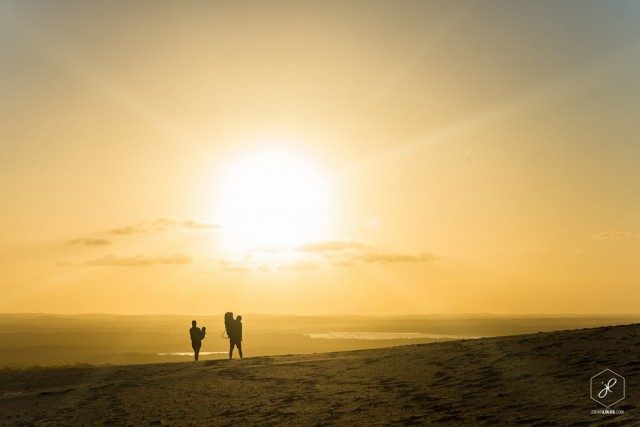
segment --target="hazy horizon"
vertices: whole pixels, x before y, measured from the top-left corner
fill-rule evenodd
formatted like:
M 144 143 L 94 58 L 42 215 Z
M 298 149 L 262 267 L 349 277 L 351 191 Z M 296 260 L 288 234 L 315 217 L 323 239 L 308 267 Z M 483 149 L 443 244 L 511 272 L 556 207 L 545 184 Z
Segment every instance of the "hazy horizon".
M 224 325 L 222 313 L 215 315 L 141 315 L 86 314 L 74 315 L 34 314 L 0 314 L 0 368 L 26 368 L 36 365 L 47 366 L 82 363 L 99 364 L 121 364 L 187 361 L 193 357 L 188 330 L 193 319 L 207 328 L 207 334 L 202 343 L 202 360 L 227 358 L 229 341 L 223 337 Z M 356 315 L 277 315 L 243 313 L 243 346 L 246 357 L 288 354 L 323 353 L 441 342 L 453 340 L 523 334 L 634 323 L 640 322 L 640 315 L 618 316 L 554 316 L 442 315 L 404 315 L 400 316 Z
M 280 313 L 258 312 L 248 312 L 244 313 L 236 312 L 246 317 L 246 315 L 262 316 L 323 317 L 393 317 L 397 318 L 406 317 L 463 317 L 476 316 L 499 317 L 513 318 L 514 317 L 552 317 L 556 318 L 569 317 L 606 317 L 608 318 L 640 316 L 640 312 L 598 313 L 543 313 L 490 313 L 486 312 L 450 313 L 392 313 L 376 314 L 340 313 Z M 100 315 L 111 316 L 129 316 L 133 317 L 138 316 L 142 317 L 157 316 L 182 316 L 186 317 L 211 316 L 223 316 L 225 312 L 164 313 L 160 312 L 156 313 L 84 312 L 32 312 L 7 311 L 0 312 L 0 316 L 5 315 L 82 316 Z

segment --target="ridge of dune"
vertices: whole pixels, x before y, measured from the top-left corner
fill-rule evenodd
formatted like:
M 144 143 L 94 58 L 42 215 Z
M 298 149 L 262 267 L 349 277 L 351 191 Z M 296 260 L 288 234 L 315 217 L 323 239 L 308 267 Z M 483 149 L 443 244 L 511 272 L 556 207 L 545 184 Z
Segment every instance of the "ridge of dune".
M 95 424 L 221 424 L 242 423 L 257 424 L 436 423 L 477 424 L 575 424 L 617 422 L 631 423 L 638 418 L 638 399 L 640 379 L 640 324 L 626 325 L 413 345 L 380 349 L 298 355 L 269 356 L 233 360 L 117 366 L 84 366 L 8 371 L 0 371 L 0 425 L 28 423 L 60 425 Z M 626 378 L 626 398 L 613 408 L 625 411 L 616 415 L 591 414 L 591 410 L 603 408 L 590 399 L 589 378 L 606 368 L 611 369 Z

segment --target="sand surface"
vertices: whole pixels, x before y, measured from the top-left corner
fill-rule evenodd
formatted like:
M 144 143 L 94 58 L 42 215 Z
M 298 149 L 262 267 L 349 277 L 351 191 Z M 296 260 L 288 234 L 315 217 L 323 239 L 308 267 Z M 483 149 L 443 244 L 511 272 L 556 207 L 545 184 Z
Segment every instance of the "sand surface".
M 26 424 L 76 425 L 83 424 L 159 425 L 264 424 L 372 424 L 441 423 L 466 425 L 483 424 L 602 424 L 614 422 L 640 425 L 640 325 L 621 326 L 407 346 L 374 350 L 319 354 L 247 358 L 243 360 L 97 367 L 69 367 L 0 372 L 0 425 Z M 624 410 L 624 414 L 613 415 L 591 414 L 593 409 L 604 409 L 589 398 L 589 378 L 607 367 L 626 377 L 626 399 L 611 408 Z

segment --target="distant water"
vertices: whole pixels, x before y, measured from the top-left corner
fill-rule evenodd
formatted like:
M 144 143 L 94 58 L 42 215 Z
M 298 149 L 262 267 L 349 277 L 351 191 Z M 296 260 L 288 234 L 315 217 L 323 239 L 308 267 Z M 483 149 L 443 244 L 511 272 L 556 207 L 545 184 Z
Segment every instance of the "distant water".
M 194 352 L 158 352 L 157 355 L 162 356 L 194 356 Z M 224 354 L 226 354 L 229 352 L 223 351 L 218 351 L 216 352 L 200 352 L 199 355 Z
M 340 339 L 363 340 L 383 340 L 406 339 L 473 339 L 478 337 L 451 335 L 425 333 L 382 332 L 331 332 L 325 333 L 304 334 L 313 339 Z

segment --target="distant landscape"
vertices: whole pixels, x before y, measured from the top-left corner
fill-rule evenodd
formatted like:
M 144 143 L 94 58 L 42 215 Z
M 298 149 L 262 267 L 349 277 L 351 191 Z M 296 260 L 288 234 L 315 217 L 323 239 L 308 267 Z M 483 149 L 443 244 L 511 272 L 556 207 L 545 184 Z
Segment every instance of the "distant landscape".
M 244 359 L 117 366 L 76 365 L 63 367 L 0 371 L 0 425 L 85 425 L 98 422 L 111 425 L 395 425 L 558 425 L 562 426 L 603 425 L 638 425 L 638 416 L 640 324 L 464 340 L 389 348 L 315 354 L 251 357 Z M 626 398 L 624 386 L 612 390 L 610 397 L 590 395 L 590 375 L 607 375 L 606 367 L 610 368 L 615 376 L 626 379 Z M 467 319 L 469 323 L 479 322 L 480 328 L 496 319 Z M 615 403 L 615 408 L 605 412 L 603 406 Z M 501 319 L 507 323 L 523 319 Z M 593 321 L 583 318 L 577 323 Z
M 227 358 L 228 341 L 222 338 L 222 314 L 210 316 L 160 315 L 133 316 L 98 314 L 73 315 L 30 314 L 2 314 L 0 318 L 0 368 L 22 368 L 76 364 L 127 364 L 184 361 L 192 360 L 190 344 L 187 331 L 194 317 L 200 326 L 207 326 L 207 336 L 203 343 L 201 360 Z M 640 315 L 600 316 L 505 316 L 483 315 L 448 316 L 294 316 L 247 314 L 243 316 L 245 326 L 244 344 L 245 356 L 261 356 L 365 349 L 453 340 L 460 338 L 488 337 L 625 324 L 639 322 Z

